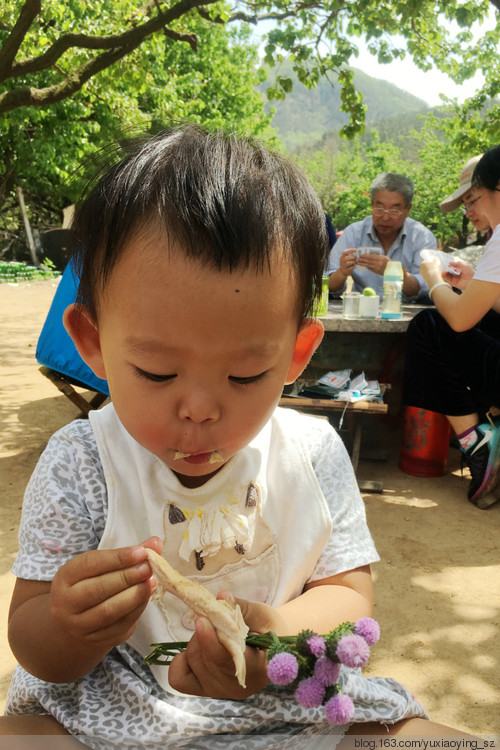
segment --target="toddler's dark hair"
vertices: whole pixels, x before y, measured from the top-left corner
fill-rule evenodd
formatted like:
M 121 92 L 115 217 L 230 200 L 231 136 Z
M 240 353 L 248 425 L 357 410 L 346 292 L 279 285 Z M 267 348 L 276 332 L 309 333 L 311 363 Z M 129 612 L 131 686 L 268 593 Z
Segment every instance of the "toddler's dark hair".
M 288 159 L 271 151 L 258 141 L 218 131 L 210 132 L 194 125 L 183 125 L 156 134 L 127 140 L 112 152 L 112 159 L 120 151 L 120 160 L 94 178 L 76 209 L 73 224 L 76 269 L 80 277 L 78 301 L 88 307 L 97 319 L 100 297 L 112 270 L 133 233 L 150 228 L 164 231 L 168 243 L 184 249 L 188 257 L 198 259 L 204 265 L 221 270 L 265 268 L 274 252 L 281 252 L 297 283 L 297 315 L 300 320 L 308 315 L 316 294 L 321 290 L 321 278 L 329 250 L 325 214 L 307 178 Z
M 500 181 L 500 144 L 485 152 L 475 167 L 472 178 L 472 187 L 483 188 L 491 191 L 495 191 Z

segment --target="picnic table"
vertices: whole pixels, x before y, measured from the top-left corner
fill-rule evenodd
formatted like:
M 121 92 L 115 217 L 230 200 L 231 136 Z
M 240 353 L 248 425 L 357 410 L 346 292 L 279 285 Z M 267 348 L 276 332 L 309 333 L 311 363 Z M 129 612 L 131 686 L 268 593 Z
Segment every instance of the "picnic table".
M 403 315 L 401 319 L 346 319 L 342 317 L 342 304 L 340 299 L 329 303 L 327 315 L 321 319 L 325 328 L 325 335 L 306 372 L 308 379 L 317 379 L 328 371 L 351 369 L 355 372 L 365 372 L 367 379 L 376 379 L 380 382 L 390 383 L 394 386 L 391 398 L 395 404 L 402 377 L 405 333 L 410 322 L 416 314 L 429 306 L 413 304 L 403 305 Z
M 357 470 L 364 424 L 367 417 L 378 417 L 390 415 L 394 424 L 401 422 L 401 393 L 404 359 L 404 339 L 409 323 L 416 314 L 429 306 L 413 304 L 404 305 L 402 319 L 345 319 L 342 315 L 342 304 L 340 300 L 330 302 L 327 315 L 321 319 L 325 328 L 325 336 L 304 374 L 306 380 L 313 381 L 330 371 L 350 369 L 356 374 L 363 371 L 367 379 L 375 379 L 386 386 L 386 394 L 382 402 L 347 402 L 324 399 L 297 398 L 290 394 L 283 394 L 280 405 L 326 416 L 337 426 L 345 418 L 348 445 L 354 469 Z M 383 448 L 382 430 L 377 424 L 377 439 L 375 449 L 365 450 L 365 457 L 380 459 L 387 458 L 387 452 Z M 365 491 L 382 491 L 382 484 L 366 480 L 358 480 L 361 489 Z
M 374 319 L 362 318 L 349 319 L 343 318 L 342 311 L 342 304 L 341 299 L 329 302 L 327 315 L 321 319 L 324 325 L 326 332 L 333 332 L 337 331 L 355 333 L 404 333 L 413 317 L 420 311 L 429 307 L 428 305 L 408 304 L 403 305 L 403 314 L 401 319 L 383 319 L 379 317 Z

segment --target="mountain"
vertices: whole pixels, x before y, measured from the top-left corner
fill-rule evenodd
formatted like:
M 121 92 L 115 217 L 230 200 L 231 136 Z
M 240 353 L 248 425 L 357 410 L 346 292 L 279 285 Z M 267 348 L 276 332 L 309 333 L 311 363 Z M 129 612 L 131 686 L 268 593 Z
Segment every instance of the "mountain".
M 308 89 L 299 81 L 292 71 L 290 62 L 280 66 L 279 74 L 289 76 L 293 81 L 293 88 L 284 101 L 272 102 L 268 105 L 274 107 L 276 111 L 271 124 L 277 129 L 282 140 L 287 145 L 296 144 L 303 140 L 319 139 L 327 132 L 337 131 L 348 122 L 348 116 L 340 110 L 340 86 L 336 81 L 332 84 L 323 77 L 315 89 Z M 354 84 L 363 95 L 366 108 L 366 121 L 367 125 L 394 120 L 407 122 L 408 130 L 415 126 L 415 116 L 429 111 L 430 107 L 421 99 L 384 80 L 374 78 L 359 70 L 354 68 Z M 263 91 L 268 87 L 263 83 Z

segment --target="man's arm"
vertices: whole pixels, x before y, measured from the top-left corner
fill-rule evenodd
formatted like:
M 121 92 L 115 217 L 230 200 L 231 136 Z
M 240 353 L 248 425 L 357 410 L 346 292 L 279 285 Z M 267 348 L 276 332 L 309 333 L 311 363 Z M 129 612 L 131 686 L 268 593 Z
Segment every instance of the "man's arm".
M 329 289 L 333 292 L 343 291 L 348 277 L 352 275 L 352 271 L 356 265 L 355 256 L 355 249 L 350 249 L 342 256 L 340 267 L 329 276 Z
M 421 277 L 418 275 L 412 273 L 407 269 L 403 265 L 403 270 L 404 276 L 402 289 L 404 296 L 408 298 L 415 297 L 421 294 L 421 289 L 422 289 L 420 281 Z M 421 281 L 425 284 L 425 282 Z
M 356 247 L 357 245 L 354 231 L 351 224 L 343 232 L 337 240 L 330 253 L 326 273 L 329 277 L 329 287 L 330 291 L 335 292 L 342 291 L 345 287 L 347 278 L 351 275 L 355 264 L 348 257 L 344 256 L 345 251 Z

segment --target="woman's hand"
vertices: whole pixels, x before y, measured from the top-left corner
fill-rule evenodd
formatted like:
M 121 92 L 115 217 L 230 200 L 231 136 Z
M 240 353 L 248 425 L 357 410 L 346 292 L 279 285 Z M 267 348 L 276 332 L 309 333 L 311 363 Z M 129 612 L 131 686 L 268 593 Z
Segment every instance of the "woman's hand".
M 446 271 L 442 274 L 443 279 L 449 283 L 454 287 L 463 290 L 465 290 L 472 279 L 475 272 L 474 268 L 468 263 L 460 259 L 457 259 L 450 261 L 450 265 L 460 271 L 460 275 L 453 274 Z
M 431 258 L 424 260 L 420 263 L 420 272 L 425 281 L 430 288 L 436 284 L 443 280 L 441 260 L 437 257 L 431 257 Z

